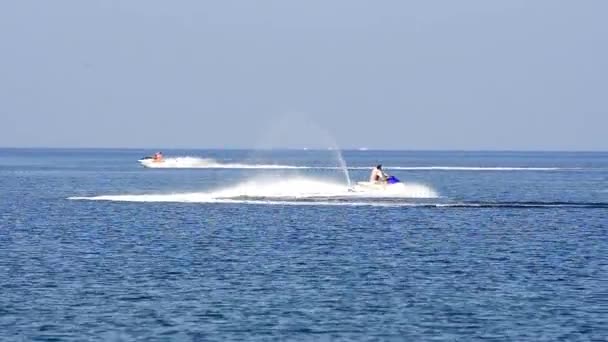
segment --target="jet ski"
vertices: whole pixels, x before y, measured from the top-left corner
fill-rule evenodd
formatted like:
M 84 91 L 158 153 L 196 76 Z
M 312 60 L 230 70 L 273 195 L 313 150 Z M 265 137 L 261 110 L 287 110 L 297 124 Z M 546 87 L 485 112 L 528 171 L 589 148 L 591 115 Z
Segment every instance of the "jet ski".
M 389 189 L 394 186 L 398 184 L 402 184 L 400 180 L 394 176 L 389 176 L 386 178 L 386 182 L 375 182 L 363 181 L 359 182 L 352 188 L 348 190 L 352 192 L 363 191 L 383 191 Z
M 152 156 L 145 156 L 137 161 L 145 167 L 150 167 L 150 165 L 154 165 L 160 163 L 164 163 L 164 159 L 162 158 L 156 158 Z

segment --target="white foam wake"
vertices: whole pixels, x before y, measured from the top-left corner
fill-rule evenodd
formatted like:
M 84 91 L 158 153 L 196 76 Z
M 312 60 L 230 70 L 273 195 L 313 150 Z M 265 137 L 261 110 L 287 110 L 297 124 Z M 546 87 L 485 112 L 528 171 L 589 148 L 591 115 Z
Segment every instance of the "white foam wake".
M 111 195 L 87 197 L 69 197 L 74 200 L 98 200 L 136 202 L 172 202 L 195 203 L 254 203 L 277 204 L 323 204 L 340 205 L 330 200 L 343 199 L 342 205 L 371 205 L 379 203 L 360 200 L 375 198 L 438 198 L 437 194 L 432 188 L 418 184 L 397 184 L 388 186 L 386 190 L 364 190 L 353 192 L 344 184 L 308 178 L 291 178 L 278 181 L 260 180 L 250 180 L 234 186 L 207 192 L 160 194 L 130 195 Z M 306 203 L 298 200 L 315 199 L 320 200 L 313 203 Z
M 564 170 L 566 169 L 555 167 L 485 167 L 463 166 L 419 166 L 421 167 L 414 166 L 410 167 L 402 166 L 387 166 L 386 169 L 403 170 L 434 170 L 457 171 L 549 171 Z
M 155 161 L 151 159 L 143 159 L 138 161 L 147 168 L 212 168 L 235 169 L 292 169 L 307 168 L 303 167 L 286 165 L 268 164 L 255 164 L 233 163 L 222 163 L 210 158 L 205 158 L 191 157 L 185 156 L 187 157 L 181 157 L 165 158 L 161 161 Z
M 187 168 L 230 169 L 325 169 L 338 170 L 343 168 L 336 166 L 305 166 L 272 164 L 258 164 L 236 163 L 223 163 L 210 158 L 203 158 L 186 156 L 182 157 L 165 158 L 161 163 L 150 159 L 143 159 L 138 161 L 147 168 Z M 458 166 L 385 166 L 385 170 L 401 170 L 422 171 L 426 170 L 461 171 L 544 171 L 573 170 L 564 168 L 552 167 L 504 167 L 500 166 L 496 167 Z M 371 166 L 352 166 L 346 168 L 350 170 L 371 170 Z

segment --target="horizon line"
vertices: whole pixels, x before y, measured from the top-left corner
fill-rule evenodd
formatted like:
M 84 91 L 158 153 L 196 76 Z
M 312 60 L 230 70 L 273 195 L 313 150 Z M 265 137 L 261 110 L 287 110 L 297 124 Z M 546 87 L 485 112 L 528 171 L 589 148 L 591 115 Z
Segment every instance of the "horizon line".
M 274 150 L 281 151 L 343 151 L 356 151 L 360 152 L 375 151 L 390 151 L 413 152 L 558 152 L 581 153 L 606 153 L 608 150 L 597 149 L 457 149 L 425 148 L 412 149 L 402 148 L 379 148 L 357 147 L 335 148 L 323 148 L 317 147 L 313 148 L 299 147 L 273 147 L 269 148 L 261 147 L 171 147 L 167 148 L 151 147 L 115 147 L 93 146 L 80 147 L 64 146 L 0 146 L 0 149 L 24 150 L 29 149 L 64 150 L 160 150 L 214 150 L 219 151 L 223 150 L 236 151 L 251 150 L 270 151 Z

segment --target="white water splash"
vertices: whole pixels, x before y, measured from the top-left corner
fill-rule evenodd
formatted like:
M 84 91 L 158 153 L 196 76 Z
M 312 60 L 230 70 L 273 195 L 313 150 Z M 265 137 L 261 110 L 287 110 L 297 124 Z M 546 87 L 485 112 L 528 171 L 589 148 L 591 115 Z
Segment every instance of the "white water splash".
M 165 158 L 161 161 L 155 161 L 151 159 L 145 159 L 139 160 L 140 164 L 148 168 L 210 168 L 233 169 L 295 169 L 308 168 L 306 167 L 292 166 L 288 165 L 266 164 L 256 164 L 234 163 L 222 163 L 210 158 L 202 158 L 185 156 L 187 157 L 181 157 Z
M 418 184 L 396 184 L 388 186 L 384 189 L 361 190 L 354 192 L 348 187 L 343 184 L 308 178 L 299 177 L 276 181 L 260 180 L 250 180 L 234 186 L 207 192 L 158 194 L 132 195 L 128 194 L 120 195 L 111 195 L 87 197 L 69 197 L 74 200 L 95 200 L 141 202 L 173 202 L 196 203 L 261 203 L 272 204 L 288 202 L 292 200 L 319 198 L 341 198 L 347 200 L 351 199 L 355 200 L 377 198 L 437 198 L 438 194 L 431 188 Z M 378 204 L 372 201 L 357 201 L 358 205 Z M 318 202 L 319 206 L 324 202 Z

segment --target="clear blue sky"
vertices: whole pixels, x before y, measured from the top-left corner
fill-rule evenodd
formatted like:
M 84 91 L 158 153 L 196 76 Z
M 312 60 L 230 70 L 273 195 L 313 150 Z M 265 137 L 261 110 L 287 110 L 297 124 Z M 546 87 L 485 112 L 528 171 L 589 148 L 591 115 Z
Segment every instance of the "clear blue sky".
M 501 0 L 421 1 L 246 1 L 66 0 L 42 1 L 0 1 L 0 146 L 139 147 L 254 147 L 264 143 L 279 147 L 322 147 L 328 140 L 321 131 L 326 130 L 341 147 L 424 149 L 608 150 L 608 1 Z

